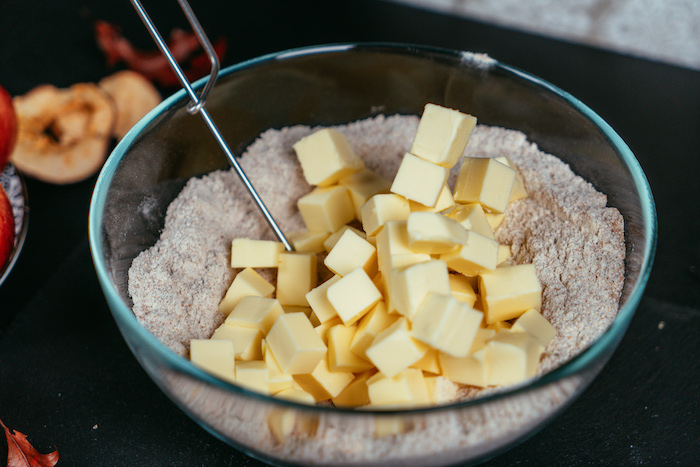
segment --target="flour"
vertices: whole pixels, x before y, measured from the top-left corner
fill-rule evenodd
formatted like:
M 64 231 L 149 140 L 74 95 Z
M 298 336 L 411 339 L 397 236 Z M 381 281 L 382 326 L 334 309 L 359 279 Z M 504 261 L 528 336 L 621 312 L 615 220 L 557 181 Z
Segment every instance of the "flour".
M 517 165 L 530 197 L 509 204 L 503 223 L 496 231 L 498 241 L 512 246 L 512 263 L 534 263 L 543 289 L 542 313 L 559 332 L 544 352 L 539 369 L 540 373 L 549 371 L 577 354 L 603 332 L 615 317 L 624 280 L 624 242 L 623 219 L 616 209 L 606 207 L 607 198 L 558 159 L 541 151 L 519 131 L 476 125 L 464 154 L 474 157 L 507 156 Z M 273 233 L 233 171 L 228 169 L 190 180 L 168 209 L 164 229 L 158 242 L 135 259 L 129 271 L 129 292 L 133 300 L 133 311 L 142 324 L 176 353 L 187 355 L 190 338 L 208 338 L 225 318 L 218 310 L 218 304 L 235 275 L 229 266 L 230 242 L 235 237 L 274 239 Z M 312 189 L 304 180 L 291 145 L 314 130 L 304 125 L 263 132 L 241 158 L 241 164 L 278 224 L 286 232 L 303 229 L 304 225 L 296 207 L 296 200 Z M 419 120 L 416 116 L 380 116 L 338 127 L 366 166 L 388 179 L 393 179 L 404 153 L 409 151 Z M 454 385 L 444 390 L 454 398 L 473 397 L 481 392 L 473 388 Z M 453 189 L 459 163 L 452 171 L 448 182 Z

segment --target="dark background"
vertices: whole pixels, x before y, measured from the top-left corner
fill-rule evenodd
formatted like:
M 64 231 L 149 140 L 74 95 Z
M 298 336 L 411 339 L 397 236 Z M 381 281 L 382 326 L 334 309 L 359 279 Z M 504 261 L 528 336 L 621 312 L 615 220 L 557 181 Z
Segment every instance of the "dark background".
M 697 465 L 700 461 L 700 363 L 700 272 L 700 183 L 700 72 L 689 70 L 378 1 L 275 1 L 233 2 L 192 0 L 192 7 L 212 39 L 226 35 L 229 45 L 224 65 L 287 48 L 333 42 L 366 41 L 407 42 L 481 52 L 543 78 L 576 96 L 609 122 L 635 153 L 649 180 L 658 210 L 659 236 L 655 264 L 642 302 L 621 345 L 593 385 L 562 415 L 533 437 L 491 461 L 486 465 L 659 465 L 668 464 Z M 91 466 L 96 465 L 261 465 L 203 431 L 163 395 L 132 357 L 115 325 L 99 287 L 88 250 L 87 211 L 96 176 L 71 186 L 54 186 L 27 178 L 30 212 L 29 235 L 13 273 L 0 288 L 0 418 L 9 428 L 24 432 L 42 453 L 58 448 L 61 465 Z M 112 72 L 95 44 L 91 23 L 97 18 L 116 23 L 137 47 L 152 49 L 152 42 L 128 1 L 4 0 L 0 1 L 0 84 L 15 96 L 46 82 L 62 87 L 83 81 L 96 81 Z M 176 2 L 146 2 L 145 6 L 163 33 L 187 23 Z M 0 440 L 0 459 L 5 459 L 5 445 Z M 174 89 L 161 90 L 168 96 Z

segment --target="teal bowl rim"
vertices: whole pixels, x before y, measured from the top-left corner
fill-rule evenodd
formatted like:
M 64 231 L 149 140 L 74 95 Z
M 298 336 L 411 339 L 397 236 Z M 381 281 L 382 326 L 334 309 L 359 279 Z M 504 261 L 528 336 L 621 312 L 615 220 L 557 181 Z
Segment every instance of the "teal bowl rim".
M 567 92 L 548 82 L 519 69 L 489 58 L 488 67 L 500 69 L 547 90 L 563 99 L 601 129 L 629 168 L 642 201 L 642 215 L 646 220 L 645 253 L 640 269 L 640 274 L 624 305 L 620 308 L 614 321 L 603 334 L 579 354 L 559 367 L 522 385 L 504 389 L 485 397 L 444 405 L 401 410 L 359 410 L 344 408 L 321 407 L 298 403 L 254 392 L 212 376 L 194 365 L 187 359 L 175 353 L 142 326 L 112 284 L 105 260 L 101 252 L 103 210 L 108 190 L 119 163 L 141 132 L 159 116 L 189 98 L 184 89 L 178 91 L 163 101 L 134 126 L 117 145 L 103 166 L 95 185 L 90 205 L 88 223 L 90 250 L 99 281 L 112 313 L 120 325 L 120 331 L 144 344 L 172 369 L 220 389 L 282 406 L 314 411 L 372 416 L 381 415 L 408 415 L 458 409 L 516 395 L 552 383 L 583 370 L 607 349 L 616 345 L 624 334 L 641 299 L 650 275 L 657 242 L 657 221 L 655 205 L 648 181 L 638 161 L 621 137 L 594 111 Z M 222 69 L 219 78 L 262 64 L 301 56 L 340 52 L 359 49 L 444 56 L 463 61 L 470 53 L 445 48 L 411 44 L 384 42 L 336 43 L 295 48 L 260 56 Z M 206 81 L 206 76 L 192 86 L 199 90 Z

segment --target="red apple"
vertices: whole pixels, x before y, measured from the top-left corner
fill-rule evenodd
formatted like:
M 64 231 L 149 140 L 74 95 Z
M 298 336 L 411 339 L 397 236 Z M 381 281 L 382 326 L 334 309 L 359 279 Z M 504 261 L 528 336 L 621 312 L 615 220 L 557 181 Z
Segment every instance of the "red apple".
M 7 262 L 14 245 L 14 232 L 15 228 L 14 223 L 14 218 L 11 205 L 7 195 L 3 187 L 0 185 L 0 271 Z
M 0 172 L 3 171 L 9 160 L 17 138 L 17 119 L 11 95 L 0 85 Z

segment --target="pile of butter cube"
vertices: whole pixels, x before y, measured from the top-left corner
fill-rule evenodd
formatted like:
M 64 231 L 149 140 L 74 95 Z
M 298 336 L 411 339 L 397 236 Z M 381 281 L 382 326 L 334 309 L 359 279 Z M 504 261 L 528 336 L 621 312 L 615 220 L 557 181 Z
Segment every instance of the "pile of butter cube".
M 392 183 L 365 167 L 342 133 L 333 129 L 318 130 L 293 145 L 306 180 L 316 188 L 296 202 L 308 230 L 289 234 L 295 251 L 287 252 L 281 242 L 236 238 L 231 244 L 231 266 L 239 270 L 218 309 L 228 317 L 209 339 L 191 340 L 190 361 L 212 374 L 258 392 L 310 404 L 329 400 L 339 407 L 415 407 L 440 403 L 440 379 L 480 387 L 513 385 L 534 377 L 542 353 L 557 332 L 540 313 L 542 289 L 533 264 L 510 265 L 510 247 L 498 243 L 494 233 L 509 202 L 528 196 L 516 167 L 506 158 L 463 158 L 453 193 L 446 182 L 451 168 L 459 162 L 477 120 L 473 116 L 433 104 L 426 104 L 410 152 L 405 154 Z M 323 263 L 333 275 L 318 285 L 317 255 L 326 253 Z M 277 268 L 276 287 L 261 276 L 255 268 Z

